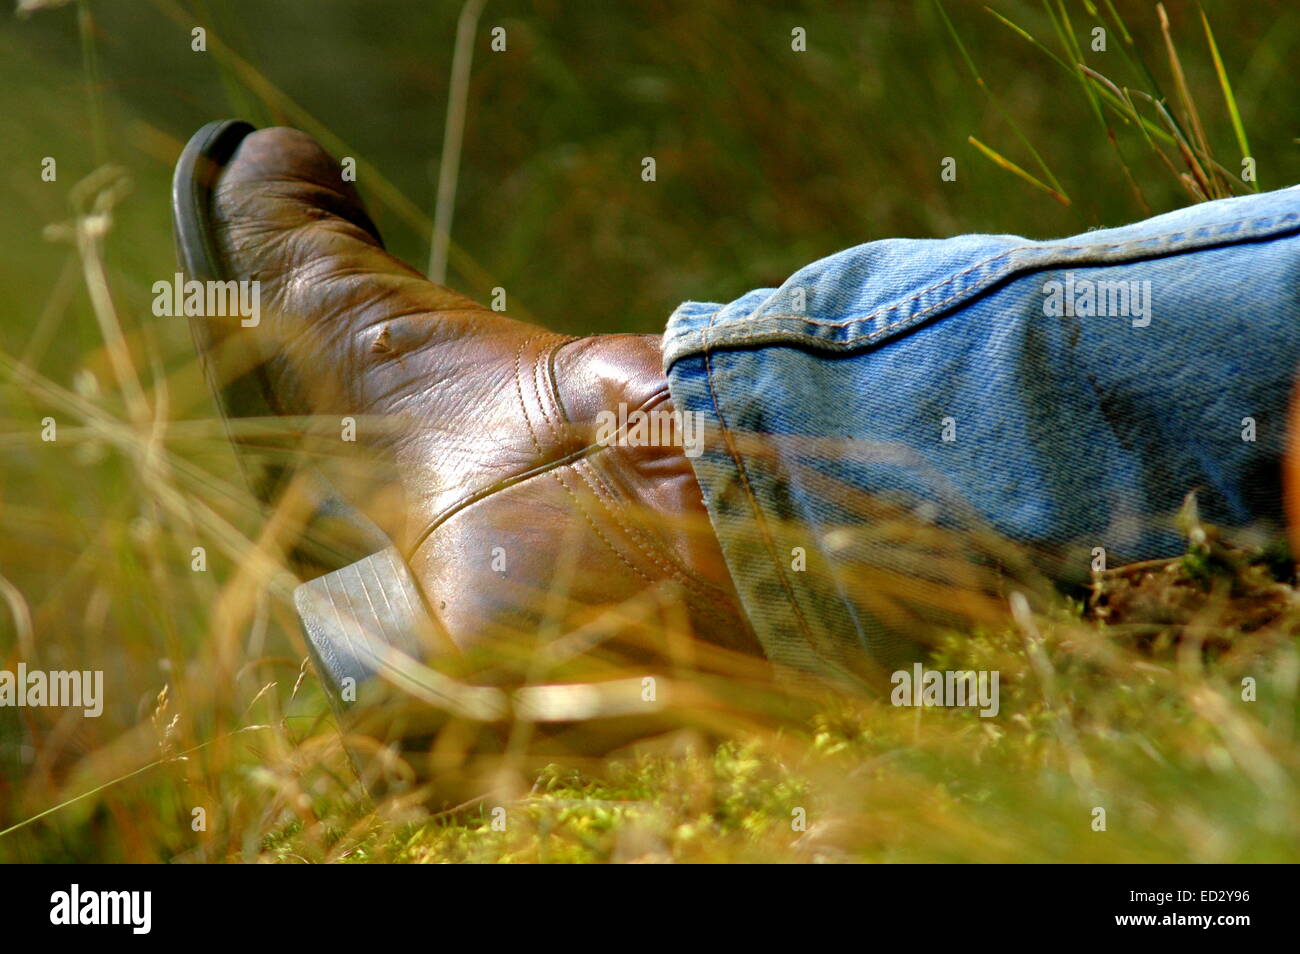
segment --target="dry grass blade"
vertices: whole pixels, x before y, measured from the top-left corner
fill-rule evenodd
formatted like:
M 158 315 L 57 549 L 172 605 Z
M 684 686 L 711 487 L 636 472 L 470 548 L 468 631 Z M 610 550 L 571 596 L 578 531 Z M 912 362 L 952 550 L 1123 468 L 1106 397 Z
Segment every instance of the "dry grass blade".
M 1068 206 L 1072 203 L 1067 196 L 1039 180 L 1022 168 L 973 136 L 969 136 L 967 141 L 973 145 L 983 154 L 1004 170 L 1008 171 L 1051 196 L 1063 205 Z
M 1055 192 L 1061 195 L 1065 195 L 1065 190 L 1035 146 L 1000 100 L 987 85 L 940 0 L 935 0 L 935 5 L 950 35 L 978 85 L 998 111 L 1000 117 L 1007 123 L 1030 154 Z
M 1192 132 L 1192 142 L 1201 154 L 1207 157 L 1212 156 L 1198 109 L 1188 87 L 1184 71 L 1172 37 L 1170 23 L 1163 3 L 1158 3 L 1156 8 L 1176 91 Z M 1196 165 L 1194 172 L 1197 176 L 1199 185 L 1208 197 L 1215 198 L 1230 194 L 1226 187 L 1220 184 L 1212 168 L 1208 176 L 1197 162 L 1188 165 Z

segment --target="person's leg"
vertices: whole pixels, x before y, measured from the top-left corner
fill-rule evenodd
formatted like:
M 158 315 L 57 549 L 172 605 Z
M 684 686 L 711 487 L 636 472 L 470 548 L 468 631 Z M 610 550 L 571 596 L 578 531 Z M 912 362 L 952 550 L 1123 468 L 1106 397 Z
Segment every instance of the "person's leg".
M 628 631 L 667 600 L 680 600 L 697 635 L 733 650 L 765 651 L 772 661 L 820 671 L 854 670 L 862 657 L 886 665 L 916 653 L 891 587 L 921 602 L 946 600 L 942 587 L 969 572 L 952 539 L 1004 537 L 1084 568 L 1100 546 L 1112 562 L 1172 552 L 1178 544 L 1168 519 L 1187 490 L 1199 489 L 1208 519 L 1235 526 L 1277 523 L 1285 398 L 1300 351 L 1300 189 L 1207 204 L 1128 227 L 1050 243 L 1000 236 L 870 243 L 803 268 L 779 289 L 754 291 L 728 306 L 684 304 L 658 337 L 614 335 L 571 340 L 508 319 L 428 282 L 386 253 L 337 163 L 301 132 L 268 129 L 245 139 L 217 180 L 212 212 L 225 278 L 258 278 L 267 319 L 255 328 L 230 327 L 231 338 L 256 339 L 266 400 L 278 413 L 359 416 L 360 438 L 391 454 L 406 500 L 400 521 L 378 513 L 445 629 L 461 648 L 507 633 L 530 635 L 545 622 L 558 632 L 627 602 Z M 708 425 L 688 453 L 629 431 L 629 412 L 673 409 Z M 964 531 L 961 538 L 926 535 L 926 526 Z
M 1281 520 L 1280 462 L 1292 375 L 1300 360 L 1300 187 L 1277 192 L 1204 204 L 1124 227 L 1044 243 L 1011 236 L 968 236 L 939 241 L 888 240 L 850 249 L 797 271 L 781 288 L 756 290 L 727 305 L 686 303 L 672 316 L 665 338 L 665 364 L 676 405 L 710 422 L 704 454 L 693 463 L 744 606 L 773 661 L 813 669 L 853 669 L 862 649 L 882 665 L 895 666 L 916 651 L 903 637 L 908 577 L 929 579 L 931 599 L 939 603 L 960 559 L 919 528 L 958 529 L 969 539 L 1001 538 L 1026 546 L 1060 576 L 1082 577 L 1102 554 L 1111 563 L 1178 553 L 1180 543 L 1172 519 L 1186 493 L 1196 489 L 1205 519 L 1226 526 L 1276 528 Z M 924 603 L 926 586 L 910 593 Z
M 392 539 L 452 651 L 492 646 L 490 665 L 511 657 L 519 666 L 493 678 L 555 678 L 582 646 L 620 649 L 609 662 L 655 660 L 663 655 L 646 622 L 667 614 L 710 645 L 756 657 L 762 654 L 739 607 L 683 447 L 623 440 L 619 431 L 601 433 L 609 416 L 671 410 L 657 336 L 610 335 L 573 339 L 513 320 L 429 281 L 385 251 L 359 197 L 335 160 L 306 134 L 288 128 L 253 131 L 240 123 L 219 157 L 179 167 L 177 220 L 183 253 L 208 280 L 260 282 L 260 320 L 196 316 L 213 381 L 228 412 L 322 419 L 330 436 L 313 447 L 312 466 L 380 470 L 400 492 L 400 503 L 385 495 L 352 500 Z M 354 572 L 358 604 L 404 598 L 405 586 L 386 590 Z M 565 651 L 537 656 L 546 635 L 572 637 Z M 202 132 L 190 145 L 202 149 Z

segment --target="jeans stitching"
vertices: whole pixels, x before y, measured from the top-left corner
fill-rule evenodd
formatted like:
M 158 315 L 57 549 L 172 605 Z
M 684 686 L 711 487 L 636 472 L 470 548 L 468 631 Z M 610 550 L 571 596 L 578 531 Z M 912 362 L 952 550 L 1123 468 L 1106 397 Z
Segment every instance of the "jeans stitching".
M 914 293 L 907 299 L 878 309 L 865 315 L 828 321 L 784 313 L 754 315 L 751 311 L 744 319 L 716 327 L 714 321 L 720 310 L 712 312 L 707 330 L 705 346 L 713 344 L 713 331 L 744 327 L 744 323 L 758 318 L 796 321 L 805 326 L 840 328 L 867 321 L 890 312 L 895 312 L 934 291 L 957 282 L 964 277 L 1006 257 L 1028 250 L 1040 249 L 1070 252 L 1099 252 L 1130 247 L 1136 250 L 1187 234 L 1189 230 L 1185 229 L 1141 240 L 1098 245 L 1094 244 L 1063 246 L 1028 244 L 1007 249 Z M 837 340 L 835 344 L 848 345 L 877 338 L 906 323 L 926 317 L 957 299 L 981 286 L 967 285 L 948 298 L 870 333 Z M 1269 222 L 1279 225 L 1300 221 L 1300 212 L 1279 216 L 1245 219 L 1219 225 L 1204 237 L 1214 238 L 1248 223 L 1257 226 Z M 1021 266 L 1010 264 L 993 272 L 981 284 L 985 286 L 1016 272 Z M 1189 254 L 1206 249 L 1199 245 L 1190 248 L 1170 249 L 1175 254 Z M 1023 266 L 1026 271 L 1051 268 L 1060 263 L 1048 261 L 1040 265 Z M 1257 238 L 1278 237 L 1282 232 L 1253 236 Z M 1099 263 L 1097 267 L 1128 262 Z M 813 336 L 801 335 L 816 342 L 823 341 Z M 800 334 L 793 330 L 787 334 Z M 1203 231 L 1195 228 L 1192 233 Z
M 792 587 L 786 578 L 776 553 L 774 543 L 768 530 L 764 515 L 750 486 L 746 466 L 731 439 L 729 429 L 717 398 L 710 352 L 706 346 L 703 356 L 705 367 L 705 382 L 720 429 L 729 454 L 736 465 L 742 491 L 755 515 L 755 521 L 781 587 L 785 592 L 806 641 L 807 648 L 816 656 L 815 641 Z M 716 312 L 710 318 L 710 328 L 712 323 Z

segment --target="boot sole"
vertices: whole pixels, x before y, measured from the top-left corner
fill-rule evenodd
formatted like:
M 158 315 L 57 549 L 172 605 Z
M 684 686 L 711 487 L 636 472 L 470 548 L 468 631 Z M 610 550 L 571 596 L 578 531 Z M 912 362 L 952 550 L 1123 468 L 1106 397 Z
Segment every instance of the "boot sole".
M 177 261 L 186 278 L 202 282 L 235 280 L 214 239 L 212 208 L 213 191 L 218 178 L 242 142 L 256 127 L 237 119 L 207 123 L 190 138 L 177 163 L 172 183 L 172 207 Z M 267 356 L 258 354 L 246 372 L 228 381 L 221 378 L 216 357 L 223 342 L 218 325 L 206 317 L 188 319 L 199 360 L 247 484 L 262 504 L 273 505 L 288 481 L 292 468 L 267 456 L 267 445 L 232 432 L 231 421 L 265 419 L 268 424 L 285 415 L 274 406 L 267 370 Z M 317 469 L 303 468 L 312 498 L 312 514 L 294 548 L 294 559 L 305 575 L 336 570 L 368 554 L 392 545 L 386 534 L 358 509 L 342 498 Z M 246 344 L 255 350 L 258 341 L 250 335 Z

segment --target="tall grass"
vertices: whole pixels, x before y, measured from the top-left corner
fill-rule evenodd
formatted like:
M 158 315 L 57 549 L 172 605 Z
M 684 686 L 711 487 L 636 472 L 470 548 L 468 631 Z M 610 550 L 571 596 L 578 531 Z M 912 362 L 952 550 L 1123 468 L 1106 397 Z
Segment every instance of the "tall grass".
M 57 153 L 58 182 L 20 181 L 3 235 L 0 291 L 20 305 L 0 326 L 0 598 L 0 667 L 104 669 L 109 707 L 98 721 L 60 710 L 0 710 L 0 860 L 163 861 L 1294 861 L 1297 838 L 1297 613 L 1290 583 L 1265 574 L 1262 555 L 1213 548 L 1196 534 L 1187 559 L 1099 581 L 1095 606 L 1068 601 L 1031 572 L 995 578 L 963 555 L 1003 542 L 938 539 L 899 519 L 843 527 L 856 552 L 892 554 L 851 565 L 854 589 L 932 648 L 934 667 L 1002 672 L 1001 715 L 913 708 L 826 687 L 778 694 L 741 661 L 674 659 L 659 719 L 630 733 L 615 721 L 550 730 L 517 717 L 495 726 L 444 718 L 424 748 L 343 734 L 310 667 L 289 596 L 297 580 L 287 550 L 302 516 L 292 497 L 270 514 L 244 488 L 182 328 L 149 316 L 147 286 L 172 272 L 165 180 L 184 138 L 221 100 L 309 130 L 337 154 L 357 156 L 360 184 L 399 254 L 420 262 L 431 227 L 433 143 L 396 130 L 436 128 L 459 4 L 403 9 L 391 23 L 362 3 L 316 13 L 334 41 L 333 55 L 371 69 L 334 74 L 309 55 L 292 14 L 228 5 L 214 23 L 203 6 L 156 0 L 125 11 L 92 3 L 42 10 L 0 36 L 0 67 L 29 123 L 7 139 L 4 168 L 28 170 Z M 861 11 L 718 3 L 674 12 L 547 14 L 527 3 L 488 5 L 484 20 L 507 24 L 516 60 L 476 55 L 450 281 L 477 296 L 505 284 L 515 316 L 545 315 L 561 331 L 651 330 L 681 298 L 731 296 L 842 246 L 886 235 L 1050 228 L 1062 232 L 1258 187 L 1239 178 L 1250 125 L 1262 179 L 1277 186 L 1295 178 L 1261 91 L 1286 80 L 1300 26 L 1289 6 L 1160 10 L 1149 4 L 1002 3 L 989 12 L 924 0 Z M 687 635 L 669 603 L 609 608 L 639 622 L 648 641 L 678 647 Z M 642 154 L 660 157 L 661 189 L 645 189 L 636 174 Z M 788 50 L 791 26 L 806 25 L 812 44 L 802 60 Z M 190 28 L 209 25 L 207 59 L 187 52 Z M 1108 29 L 1110 54 L 1092 53 L 1085 39 L 1092 24 Z M 940 183 L 939 160 L 958 156 L 958 183 Z M 40 440 L 44 418 L 57 420 L 57 441 Z

